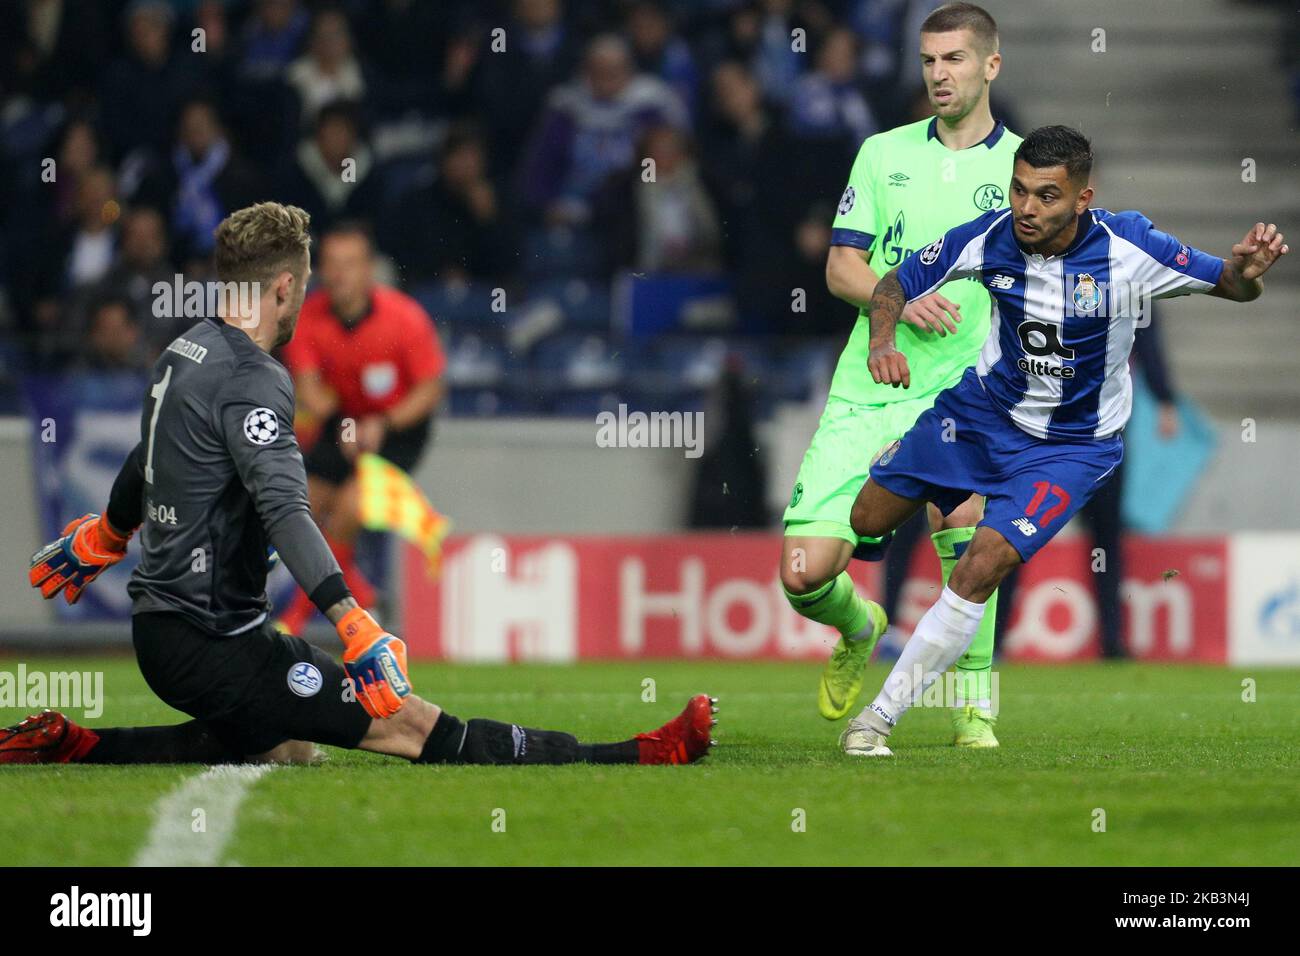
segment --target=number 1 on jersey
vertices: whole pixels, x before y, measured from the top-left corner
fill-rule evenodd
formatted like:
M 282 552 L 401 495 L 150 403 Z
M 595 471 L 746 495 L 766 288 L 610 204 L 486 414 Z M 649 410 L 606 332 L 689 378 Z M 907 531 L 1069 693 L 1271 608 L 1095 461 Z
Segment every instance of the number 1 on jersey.
M 147 484 L 153 484 L 153 469 L 152 465 L 153 457 L 155 432 L 164 396 L 168 387 L 173 365 L 169 364 L 161 380 L 150 388 L 150 396 L 155 402 L 150 420 L 145 467 L 145 480 Z

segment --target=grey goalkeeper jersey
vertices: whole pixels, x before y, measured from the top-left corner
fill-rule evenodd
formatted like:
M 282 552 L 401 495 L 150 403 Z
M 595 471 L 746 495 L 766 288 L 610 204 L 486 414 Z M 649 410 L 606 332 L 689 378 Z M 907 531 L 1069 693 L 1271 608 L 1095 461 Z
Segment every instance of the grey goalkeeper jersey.
M 209 631 L 230 634 L 256 625 L 270 610 L 265 590 L 268 542 L 275 547 L 292 575 L 308 594 L 341 570 L 310 515 L 304 466 L 293 430 L 294 394 L 287 370 L 252 341 L 244 331 L 214 319 L 204 319 L 170 344 L 156 363 L 142 413 L 141 444 L 132 456 L 142 473 L 141 560 L 128 585 L 134 612 L 179 611 Z

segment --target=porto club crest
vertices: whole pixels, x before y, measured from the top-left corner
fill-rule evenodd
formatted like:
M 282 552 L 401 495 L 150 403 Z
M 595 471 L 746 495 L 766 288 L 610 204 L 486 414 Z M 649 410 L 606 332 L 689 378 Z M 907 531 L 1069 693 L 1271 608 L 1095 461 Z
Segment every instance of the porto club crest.
M 1101 292 L 1094 278 L 1088 274 L 1080 274 L 1077 278 L 1072 297 L 1073 303 L 1077 313 L 1087 314 L 1096 310 L 1101 302 Z

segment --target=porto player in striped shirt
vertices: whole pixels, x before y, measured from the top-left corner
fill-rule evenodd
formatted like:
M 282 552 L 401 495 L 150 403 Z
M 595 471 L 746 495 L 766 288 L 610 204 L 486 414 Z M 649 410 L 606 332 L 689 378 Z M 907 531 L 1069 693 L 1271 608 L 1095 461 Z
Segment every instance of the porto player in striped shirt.
M 869 369 L 875 382 L 908 389 L 911 377 L 907 359 L 895 346 L 895 328 L 904 305 L 955 279 L 977 277 L 993 297 L 990 330 L 977 363 L 880 456 L 854 503 L 850 521 L 859 535 L 881 537 L 899 526 L 929 500 L 946 515 L 975 493 L 987 496 L 984 516 L 935 605 L 924 615 L 878 696 L 841 735 L 841 748 L 853 755 L 888 756 L 888 736 L 903 713 L 962 654 L 979 627 L 989 597 L 1009 571 L 1031 558 L 1091 497 L 1123 458 L 1122 430 L 1130 415 L 1132 391 L 1127 363 L 1136 328 L 1152 299 L 1201 292 L 1241 303 L 1261 295 L 1261 276 L 1289 250 L 1275 224 L 1255 223 L 1225 259 L 1202 252 L 1159 230 L 1142 213 L 1090 209 L 1092 152 L 1086 137 L 1065 126 L 1034 130 L 1017 149 L 1009 189 L 1011 209 L 994 209 L 950 231 L 883 277 L 871 297 Z

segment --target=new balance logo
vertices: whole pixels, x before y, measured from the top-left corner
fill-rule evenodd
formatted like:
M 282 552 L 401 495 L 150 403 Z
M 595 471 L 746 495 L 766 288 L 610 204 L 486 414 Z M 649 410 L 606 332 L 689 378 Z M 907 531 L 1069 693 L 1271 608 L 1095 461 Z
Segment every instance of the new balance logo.
M 1028 518 L 1022 517 L 1013 520 L 1012 524 L 1020 530 L 1022 534 L 1028 537 L 1034 535 L 1038 529 Z
M 989 280 L 988 284 L 990 288 L 1001 290 L 1009 290 L 1014 284 L 1014 277 L 998 274 Z

